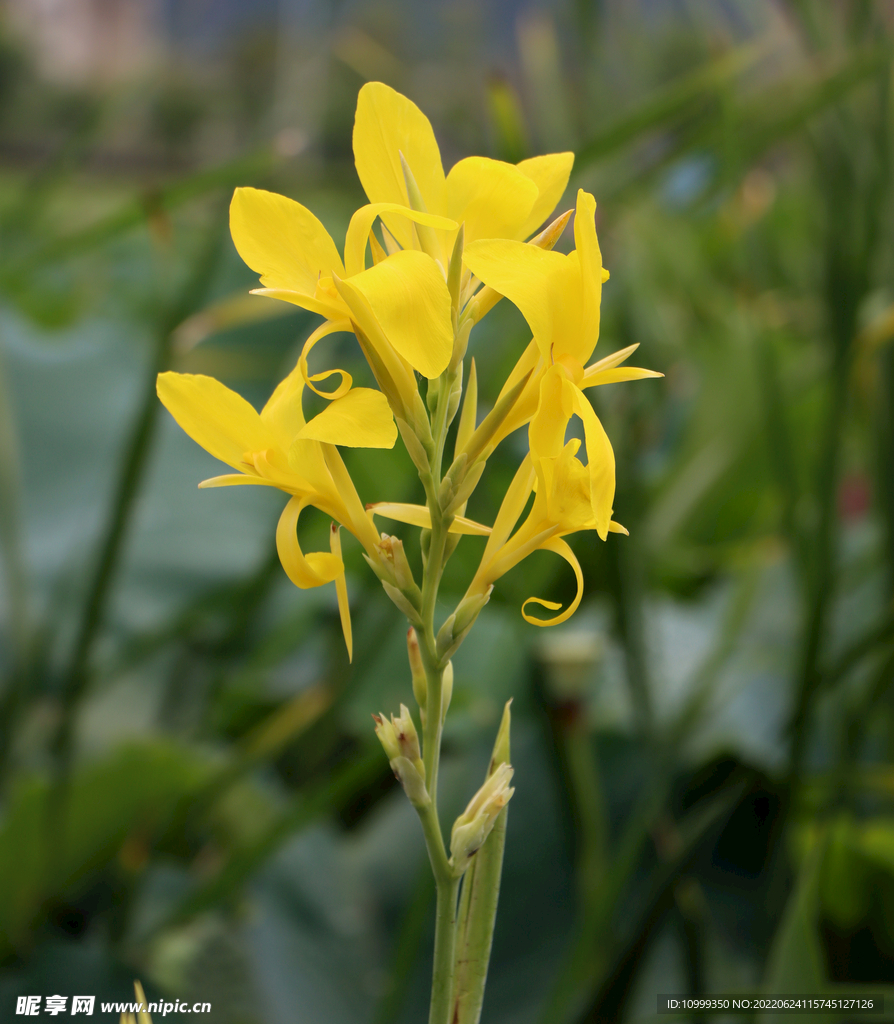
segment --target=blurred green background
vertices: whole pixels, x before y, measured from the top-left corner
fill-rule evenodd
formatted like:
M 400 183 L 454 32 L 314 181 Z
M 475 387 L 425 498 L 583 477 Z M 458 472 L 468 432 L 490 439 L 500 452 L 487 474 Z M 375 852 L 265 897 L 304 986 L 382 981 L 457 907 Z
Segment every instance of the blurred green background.
M 353 547 L 347 550 L 356 646 L 347 664 L 332 588 L 294 590 L 277 563 L 272 537 L 284 497 L 265 488 L 197 491 L 218 465 L 174 425 L 153 394 L 160 368 L 213 374 L 260 406 L 317 320 L 288 305 L 244 297 L 256 281 L 228 241 L 226 204 L 236 184 L 272 188 L 309 205 L 338 239 L 363 200 L 349 148 L 356 92 L 365 80 L 382 80 L 412 97 L 432 120 L 447 164 L 474 152 L 509 160 L 569 148 L 578 154 L 564 210 L 579 186 L 595 193 L 608 282 L 597 357 L 639 342 L 633 363 L 664 371 L 665 379 L 607 386 L 591 394 L 615 447 L 619 472 L 615 516 L 632 535 L 575 538 L 588 586 L 580 612 L 555 631 L 525 626 L 518 609 L 530 594 L 568 601 L 575 585 L 565 566 L 541 552 L 503 579 L 460 655 L 445 742 L 443 814 L 450 821 L 481 781 L 503 701 L 512 695 L 515 793 L 484 1021 L 534 1024 L 652 1020 L 657 992 L 888 992 L 886 1019 L 894 1019 L 894 298 L 891 234 L 891 68 L 894 10 L 888 0 L 570 0 L 552 3 L 382 0 L 5 0 L 0 23 L 0 533 L 3 585 L 0 714 L 0 1017 L 10 1020 L 18 994 L 88 994 L 125 1000 L 138 976 L 152 998 L 208 999 L 220 1024 L 408 1024 L 426 1017 L 433 897 L 419 826 L 372 738 L 370 711 L 394 711 L 410 694 L 402 621 Z M 504 301 L 472 335 L 483 403 L 491 402 L 529 336 L 521 316 Z M 410 460 L 399 451 L 346 453 L 363 500 L 420 500 Z M 527 442 L 522 431 L 494 455 L 468 513 L 489 523 Z M 465 538 L 445 580 L 445 609 L 473 573 L 481 542 Z M 347 339 L 330 359 L 366 378 Z M 308 519 L 307 546 L 325 547 L 326 521 Z

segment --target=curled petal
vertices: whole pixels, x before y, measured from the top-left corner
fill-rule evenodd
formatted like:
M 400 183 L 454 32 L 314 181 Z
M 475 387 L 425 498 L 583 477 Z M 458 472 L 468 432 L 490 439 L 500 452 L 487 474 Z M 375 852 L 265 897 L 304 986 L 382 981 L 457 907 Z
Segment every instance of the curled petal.
M 541 545 L 542 549 L 551 551 L 559 555 L 571 566 L 574 572 L 577 584 L 577 591 L 575 597 L 571 603 L 561 614 L 549 619 L 539 619 L 528 614 L 525 609 L 530 604 L 534 603 L 553 611 L 561 608 L 561 604 L 534 597 L 528 598 L 522 606 L 522 615 L 526 622 L 534 625 L 543 627 L 557 625 L 565 621 L 577 610 L 583 595 L 583 574 L 579 563 L 570 546 L 563 540 L 559 538 L 552 538 Z
M 338 368 L 311 375 L 308 370 L 307 357 L 318 341 L 332 333 L 347 332 L 352 332 L 350 320 L 342 319 L 325 323 L 315 330 L 306 340 L 299 358 L 299 368 L 305 382 L 314 393 L 329 400 L 335 400 L 347 394 L 352 385 L 352 377 L 347 371 Z M 335 374 L 339 374 L 341 378 L 338 388 L 330 392 L 324 391 L 314 386 L 315 382 L 325 380 Z
M 387 400 L 382 392 L 366 388 L 355 388 L 330 403 L 322 412 L 307 423 L 296 436 L 336 445 L 361 448 L 392 448 L 397 440 L 397 429 Z
M 448 218 L 425 212 L 416 211 L 404 204 L 380 202 L 370 204 L 361 208 L 352 216 L 347 232 L 345 244 L 345 272 L 349 277 L 362 272 L 365 268 L 365 251 L 372 227 L 376 218 L 388 213 L 398 214 L 409 221 L 444 230 L 455 231 L 458 226 L 457 222 Z
M 291 498 L 282 513 L 276 531 L 276 541 L 278 553 L 284 569 L 290 580 L 301 589 L 309 589 L 331 582 L 344 573 L 344 566 L 341 558 L 337 554 L 322 552 L 314 552 L 305 556 L 300 547 L 297 537 L 297 524 L 301 513 L 310 502 L 305 498 L 296 496 Z
M 230 207 L 230 226 L 234 244 L 245 263 L 260 275 L 262 284 L 268 288 L 280 288 L 312 295 L 320 274 L 343 273 L 343 264 L 332 239 L 320 221 L 302 205 L 281 195 L 253 188 L 236 188 Z

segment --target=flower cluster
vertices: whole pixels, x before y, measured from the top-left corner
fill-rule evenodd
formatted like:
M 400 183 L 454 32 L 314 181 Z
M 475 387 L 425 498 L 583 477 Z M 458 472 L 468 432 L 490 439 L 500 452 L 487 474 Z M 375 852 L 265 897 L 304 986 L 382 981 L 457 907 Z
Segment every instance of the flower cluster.
M 603 266 L 595 229 L 595 200 L 579 190 L 574 213 L 574 250 L 566 256 L 552 250 L 572 215 L 569 210 L 538 233 L 565 190 L 574 160 L 570 152 L 541 156 L 514 165 L 482 157 L 463 158 L 445 175 L 431 123 L 411 101 L 381 83 L 369 83 L 359 93 L 353 138 L 356 169 L 370 203 L 355 212 L 348 228 L 342 254 L 318 218 L 292 199 L 253 188 L 237 188 L 230 210 L 232 239 L 245 262 L 261 276 L 257 293 L 290 302 L 321 316 L 324 322 L 307 339 L 297 364 L 259 414 L 239 396 L 208 376 L 164 372 L 158 379 L 158 396 L 187 434 L 237 472 L 212 478 L 199 486 L 261 483 L 289 493 L 275 538 L 288 577 L 301 589 L 335 582 L 346 643 L 351 652 L 350 618 L 339 527 L 354 535 L 389 595 L 415 625 L 422 625 L 424 599 L 399 540 L 378 532 L 375 515 L 431 529 L 436 516 L 445 533 L 487 536 L 483 557 L 464 599 L 438 634 L 437 655 L 443 669 L 500 577 L 537 549 L 551 550 L 569 562 L 577 578 L 577 595 L 568 607 L 549 620 L 534 617 L 525 609 L 532 602 L 558 612 L 558 604 L 530 597 L 521 612 L 537 626 L 561 622 L 574 612 L 582 595 L 582 571 L 564 536 L 581 530 L 624 531 L 611 519 L 616 473 L 611 445 L 584 392 L 597 384 L 659 375 L 651 371 L 621 366 L 633 347 L 588 365 L 598 339 Z M 474 360 L 463 377 L 470 331 L 503 296 L 519 307 L 533 334 L 488 415 L 478 424 Z M 399 434 L 418 470 L 426 494 L 426 504 L 362 503 L 338 447 L 391 448 Z M 529 448 L 491 527 L 463 516 L 490 454 L 507 435 L 527 425 Z M 336 332 L 353 332 L 379 387 L 355 387 L 348 371 L 336 367 L 312 374 L 307 359 L 320 340 Z M 298 517 L 311 504 L 333 520 L 330 551 L 305 553 L 298 542 Z M 301 403 L 305 388 L 327 400 L 323 412 L 307 420 Z M 582 420 L 588 461 L 579 459 L 580 440 L 564 440 L 572 417 Z M 455 458 L 443 472 L 446 431 L 458 414 Z M 525 520 L 518 524 L 533 491 L 536 496 Z

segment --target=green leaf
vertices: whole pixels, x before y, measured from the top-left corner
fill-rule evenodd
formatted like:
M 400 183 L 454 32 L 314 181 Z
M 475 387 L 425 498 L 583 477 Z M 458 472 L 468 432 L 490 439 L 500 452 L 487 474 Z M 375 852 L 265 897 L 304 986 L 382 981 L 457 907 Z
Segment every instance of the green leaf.
M 206 772 L 204 761 L 197 755 L 171 743 L 154 743 L 122 747 L 105 759 L 82 769 L 72 780 L 64 809 L 54 801 L 55 792 L 46 778 L 20 779 L 9 800 L 0 836 L 0 936 L 8 951 L 26 942 L 32 928 L 36 926 L 47 903 L 73 895 L 88 878 L 118 856 L 127 839 L 146 837 L 170 815 L 178 801 L 200 783 Z
M 827 987 L 824 969 L 824 962 L 818 928 L 819 918 L 819 884 L 821 864 L 829 844 L 827 840 L 819 843 L 803 863 L 794 889 L 790 897 L 772 944 L 767 964 L 763 989 L 767 994 L 802 993 L 822 993 Z M 767 1013 L 759 1016 L 760 1024 L 785 1024 L 782 1014 Z

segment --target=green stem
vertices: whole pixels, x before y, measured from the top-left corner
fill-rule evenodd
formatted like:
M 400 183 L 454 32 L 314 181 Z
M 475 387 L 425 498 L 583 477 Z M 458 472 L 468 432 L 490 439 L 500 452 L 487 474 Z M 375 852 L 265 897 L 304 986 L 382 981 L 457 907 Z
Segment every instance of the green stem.
M 423 577 L 421 610 L 422 624 L 420 646 L 427 686 L 423 748 L 426 781 L 430 802 L 418 810 L 437 887 L 437 907 L 430 1015 L 430 1024 L 450 1024 L 454 983 L 457 910 L 459 879 L 455 877 L 449 861 L 437 813 L 438 777 L 442 728 L 443 666 L 439 664 L 434 618 L 439 586 L 446 557 L 446 548 L 450 519 L 443 514 L 439 500 L 442 461 L 447 431 L 447 413 L 452 377 L 447 372 L 441 377 L 433 425 L 435 448 L 431 461 L 431 478 L 425 488 L 432 524 L 430 541 Z
M 429 1024 L 449 1024 L 453 1006 L 457 912 L 457 898 L 459 886 L 459 879 L 453 879 L 448 883 L 438 883 L 434 953 L 434 961 Z
M 478 1024 L 483 1003 L 500 889 L 508 808 L 504 807 L 498 816 L 489 836 L 473 860 L 463 879 L 457 942 L 454 993 L 454 1011 L 450 1024 Z

